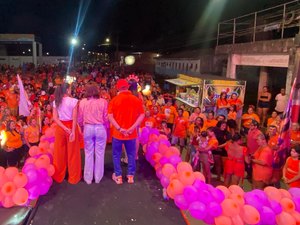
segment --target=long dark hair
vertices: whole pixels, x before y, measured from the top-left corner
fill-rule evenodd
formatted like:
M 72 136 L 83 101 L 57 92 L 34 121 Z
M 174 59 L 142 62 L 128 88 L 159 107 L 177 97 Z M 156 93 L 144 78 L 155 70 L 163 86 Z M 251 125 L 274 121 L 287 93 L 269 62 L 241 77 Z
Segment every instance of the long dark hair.
M 9 132 L 14 136 L 16 135 L 12 132 L 15 131 L 17 133 L 19 132 L 15 129 L 12 130 L 10 127 L 11 125 L 11 123 L 17 123 L 15 121 L 11 120 L 9 120 L 6 125 L 6 131 Z
M 57 109 L 60 105 L 64 96 L 67 92 L 68 88 L 69 90 L 70 85 L 68 83 L 64 83 L 59 86 L 58 85 L 54 93 L 55 99 L 55 103 Z

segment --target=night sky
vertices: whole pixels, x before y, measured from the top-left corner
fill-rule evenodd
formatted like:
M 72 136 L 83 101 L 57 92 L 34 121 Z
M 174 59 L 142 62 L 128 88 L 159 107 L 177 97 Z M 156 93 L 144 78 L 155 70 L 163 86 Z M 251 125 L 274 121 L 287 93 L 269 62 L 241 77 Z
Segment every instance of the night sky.
M 109 36 L 113 43 L 119 42 L 120 49 L 145 50 L 152 50 L 161 51 L 183 47 L 188 43 L 195 43 L 199 42 L 199 38 L 216 31 L 218 21 L 231 18 L 249 13 L 289 1 L 275 0 L 91 0 L 83 23 L 79 33 L 79 37 L 82 43 L 86 43 L 88 50 L 104 42 L 104 39 Z M 53 55 L 66 55 L 69 43 L 69 39 L 74 32 L 80 1 L 81 0 L 0 0 L 0 33 L 32 33 L 40 37 L 43 44 L 43 52 L 49 51 Z M 88 0 L 83 0 L 83 4 L 87 4 Z

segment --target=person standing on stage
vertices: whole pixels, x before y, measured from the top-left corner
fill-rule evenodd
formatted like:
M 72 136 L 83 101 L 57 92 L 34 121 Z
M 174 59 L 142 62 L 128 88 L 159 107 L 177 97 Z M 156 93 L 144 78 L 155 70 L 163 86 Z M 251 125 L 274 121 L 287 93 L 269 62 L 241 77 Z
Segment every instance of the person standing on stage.
M 86 86 L 86 91 L 84 99 L 80 101 L 79 106 L 79 121 L 82 121 L 84 136 L 85 163 L 84 170 L 84 179 L 87 184 L 91 184 L 94 176 L 96 184 L 100 182 L 104 174 L 104 157 L 107 137 L 106 128 L 108 124 L 108 116 L 107 112 L 108 108 L 108 104 L 106 100 L 100 97 L 98 87 L 96 83 L 91 83 Z
M 114 97 L 109 104 L 108 111 L 108 117 L 113 127 L 112 134 L 112 146 L 113 156 L 114 172 L 111 178 L 118 184 L 122 184 L 122 171 L 120 163 L 121 156 L 122 150 L 122 146 L 124 143 L 128 159 L 128 166 L 127 177 L 128 183 L 134 183 L 134 178 L 136 167 L 135 161 L 136 153 L 136 147 L 137 129 L 143 120 L 145 115 L 143 105 L 140 99 L 132 94 L 128 89 L 129 85 L 126 79 L 119 79 L 117 82 L 116 87 L 119 92 L 117 96 Z
M 81 178 L 81 157 L 80 153 L 79 132 L 77 124 L 77 109 L 78 100 L 71 97 L 71 87 L 68 83 L 64 83 L 56 88 L 55 93 L 55 99 L 53 107 L 53 120 L 57 125 L 55 133 L 55 137 L 53 158 L 53 162 L 55 169 L 55 175 L 54 173 L 53 178 L 56 182 L 60 183 L 64 180 L 67 168 L 68 168 L 68 183 L 75 184 L 79 182 Z

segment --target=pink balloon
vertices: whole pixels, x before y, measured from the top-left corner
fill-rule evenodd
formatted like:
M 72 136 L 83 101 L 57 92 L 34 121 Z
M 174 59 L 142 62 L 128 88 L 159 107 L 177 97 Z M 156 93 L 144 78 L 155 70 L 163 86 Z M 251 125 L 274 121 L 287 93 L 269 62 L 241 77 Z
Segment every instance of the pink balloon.
M 198 200 L 198 192 L 196 188 L 190 185 L 191 186 L 186 186 L 183 191 L 183 195 L 188 203 L 191 203 Z
M 25 205 L 27 203 L 29 195 L 27 190 L 23 188 L 18 188 L 13 196 L 12 201 L 13 199 L 14 204 L 15 204 L 19 206 Z
M 236 185 L 232 185 L 228 188 L 231 193 L 239 194 L 239 195 L 243 197 L 245 193 L 244 192 L 244 191 L 240 186 Z
M 187 210 L 189 208 L 189 204 L 187 200 L 185 199 L 184 195 L 176 195 L 174 199 L 175 204 L 179 209 L 183 210 Z
M 190 215 L 195 218 L 199 220 L 201 220 L 205 218 L 208 212 L 207 211 L 206 205 L 199 201 L 198 201 L 191 203 L 189 209 Z
M 252 206 L 248 205 L 244 205 L 241 210 L 241 211 L 240 215 L 243 220 L 246 224 L 256 224 L 260 222 L 260 215 L 258 211 Z
M 161 183 L 164 188 L 167 188 L 170 182 L 169 178 L 165 177 L 167 176 L 162 176 L 160 179 L 160 181 Z
M 193 172 L 192 166 L 187 162 L 180 162 L 177 166 L 177 172 L 179 173 L 188 171 Z
M 220 185 L 216 187 L 218 189 L 222 191 L 225 196 L 225 198 L 228 198 L 231 193 L 228 189 L 227 187 Z
M 15 167 L 8 167 L 5 171 L 4 173 L 9 180 L 12 181 L 14 178 L 18 173 L 19 172 L 17 168 Z
M 176 169 L 175 168 L 172 164 L 167 163 L 163 165 L 162 170 L 163 175 L 167 177 L 168 178 L 174 173 L 176 173 Z
M 282 213 L 276 216 L 276 221 L 278 225 L 296 225 L 296 221 L 294 217 L 288 213 L 286 212 L 282 212 Z
M 3 207 L 8 208 L 10 208 L 14 206 L 14 204 L 11 196 L 7 196 L 9 197 L 4 197 L 4 198 L 2 202 Z
M 222 215 L 220 216 L 215 218 L 215 225 L 234 225 L 231 220 L 230 217 L 229 217 Z
M 27 176 L 23 173 L 22 172 L 18 173 L 14 178 L 13 181 L 17 188 L 22 188 L 26 185 L 28 181 Z

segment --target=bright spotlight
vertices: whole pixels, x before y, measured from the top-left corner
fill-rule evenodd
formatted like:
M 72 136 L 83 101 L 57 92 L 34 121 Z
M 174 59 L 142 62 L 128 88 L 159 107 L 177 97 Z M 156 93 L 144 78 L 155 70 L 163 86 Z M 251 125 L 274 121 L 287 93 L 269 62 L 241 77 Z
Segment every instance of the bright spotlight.
M 28 49 L 28 52 L 31 52 L 31 49 Z
M 46 55 L 49 55 L 49 52 L 47 52 Z
M 85 50 L 84 46 L 83 48 L 82 46 L 82 50 Z
M 131 55 L 127 56 L 125 58 L 125 64 L 128 65 L 133 65 L 135 62 L 135 57 Z
M 105 38 L 107 39 L 105 40 L 107 43 L 111 41 L 110 40 L 109 38 Z
M 73 46 L 77 45 L 78 41 L 76 38 L 72 38 L 71 41 L 71 43 Z

